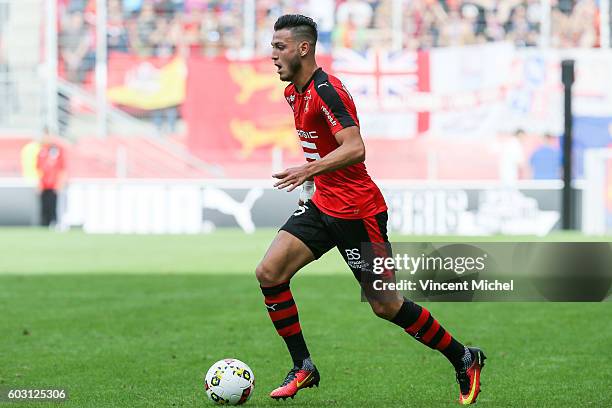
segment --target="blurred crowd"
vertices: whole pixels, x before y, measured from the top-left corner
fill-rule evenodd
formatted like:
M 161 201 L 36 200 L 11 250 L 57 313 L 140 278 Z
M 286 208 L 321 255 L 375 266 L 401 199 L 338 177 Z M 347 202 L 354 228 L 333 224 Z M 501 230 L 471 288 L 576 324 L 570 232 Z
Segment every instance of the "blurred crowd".
M 542 0 L 236 0 L 106 0 L 108 53 L 122 53 L 144 57 L 166 57 L 177 55 L 225 56 L 230 58 L 269 54 L 274 22 L 282 14 L 297 13 L 313 16 L 319 27 L 318 52 L 329 53 L 336 48 L 349 48 L 361 52 L 374 48 L 388 48 L 414 50 L 502 41 L 511 42 L 520 47 L 545 45 L 555 47 L 597 47 L 599 43 L 599 11 L 596 0 L 550 0 L 550 36 L 544 39 L 541 34 L 543 11 Z M 91 83 L 96 53 L 96 0 L 58 0 L 58 13 L 60 68 L 63 76 L 73 83 Z M 69 107 L 69 101 L 60 94 L 61 106 Z M 170 123 L 175 123 L 176 112 L 172 111 Z
M 510 41 L 519 46 L 539 46 L 542 41 L 541 34 L 542 1 L 538 0 L 408 0 L 398 2 L 391 0 L 253 0 L 254 10 L 255 38 L 245 38 L 245 28 L 250 22 L 245 17 L 246 0 L 108 0 L 108 47 L 110 51 L 129 53 L 144 56 L 168 56 L 178 52 L 210 56 L 224 55 L 233 56 L 250 49 L 261 55 L 268 53 L 273 23 L 281 14 L 300 13 L 313 16 L 318 23 L 320 34 L 320 51 L 328 52 L 335 47 L 347 47 L 362 51 L 374 47 L 400 46 L 405 49 L 422 49 L 497 41 Z M 550 47 L 597 47 L 599 43 L 599 11 L 596 0 L 550 0 L 552 9 L 550 15 L 551 35 L 546 40 Z M 79 64 L 90 65 L 94 46 L 96 0 L 59 0 L 60 42 L 63 60 L 69 67 Z M 401 19 L 396 16 L 396 4 L 401 4 Z M 401 25 L 399 39 L 392 29 Z
M 509 41 L 518 46 L 539 46 L 546 40 L 549 46 L 565 48 L 578 47 L 595 47 L 599 45 L 599 10 L 595 0 L 551 0 L 550 27 L 550 35 L 547 39 L 541 38 L 541 24 L 543 15 L 542 2 L 538 0 L 473 0 L 469 1 L 453 0 L 440 1 L 428 0 L 408 2 L 404 13 L 404 41 L 408 48 L 423 48 L 462 45 L 498 41 Z

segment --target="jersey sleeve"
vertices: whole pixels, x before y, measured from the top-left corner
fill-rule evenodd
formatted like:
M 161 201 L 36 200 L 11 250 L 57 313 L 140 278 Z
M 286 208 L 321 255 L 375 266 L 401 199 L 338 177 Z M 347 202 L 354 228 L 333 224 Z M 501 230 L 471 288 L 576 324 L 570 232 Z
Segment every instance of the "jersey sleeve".
M 343 85 L 333 85 L 327 81 L 317 86 L 317 90 L 320 100 L 320 110 L 332 134 L 335 134 L 342 129 L 353 126 L 359 126 L 355 105 L 352 98 Z
M 293 91 L 292 84 L 289 84 L 284 90 L 284 96 L 287 102 L 293 111 L 294 107 L 294 97 L 292 94 L 292 89 Z

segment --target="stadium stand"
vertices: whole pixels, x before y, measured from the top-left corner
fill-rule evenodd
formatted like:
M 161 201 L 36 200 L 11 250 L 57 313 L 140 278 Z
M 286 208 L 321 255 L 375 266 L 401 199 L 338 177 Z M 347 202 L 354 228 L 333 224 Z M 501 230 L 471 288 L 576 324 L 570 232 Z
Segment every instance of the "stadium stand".
M 184 60 L 191 58 L 213 58 L 236 60 L 246 57 L 265 59 L 269 52 L 270 28 L 279 16 L 286 13 L 301 13 L 313 15 L 319 23 L 319 52 L 332 55 L 337 49 L 348 48 L 361 53 L 387 48 L 394 41 L 393 24 L 393 0 L 314 0 L 286 1 L 254 0 L 254 54 L 245 54 L 245 2 L 234 0 L 109 0 L 107 4 L 107 35 L 109 56 L 120 55 L 143 62 L 144 70 L 127 74 L 115 59 L 109 58 L 109 76 L 123 76 L 146 87 L 151 76 L 160 75 L 161 68 L 149 61 L 163 61 L 178 57 Z M 83 103 L 83 95 L 95 100 L 95 48 L 96 0 L 58 0 L 59 75 L 66 81 L 81 90 L 82 95 L 73 95 L 61 100 L 60 123 L 65 119 L 63 126 L 73 128 L 67 133 L 72 172 L 87 177 L 114 177 L 121 174 L 131 177 L 206 177 L 210 172 L 203 166 L 195 165 L 184 155 L 176 155 L 165 143 L 170 141 L 188 150 L 185 134 L 189 132 L 180 103 L 154 109 L 113 102 L 113 109 L 124 112 L 144 123 L 157 124 L 157 131 L 135 132 L 133 137 L 112 128 L 105 139 L 96 138 L 93 124 L 96 114 L 94 103 Z M 510 42 L 517 48 L 541 47 L 544 38 L 547 46 L 555 48 L 595 48 L 600 46 L 600 12 L 594 0 L 551 0 L 550 37 L 543 36 L 541 24 L 542 2 L 537 0 L 423 0 L 401 2 L 401 48 L 408 52 L 491 43 Z M 430 178 L 432 162 L 436 163 L 435 177 L 443 178 L 495 177 L 495 155 L 477 161 L 484 167 L 466 167 L 459 170 L 451 163 L 475 161 L 478 141 L 455 143 L 447 139 L 442 142 L 428 136 L 401 142 L 375 139 L 368 141 L 371 162 L 376 163 L 377 176 L 388 178 L 403 177 Z M 270 153 L 256 153 L 248 159 L 242 161 L 219 154 L 216 159 L 229 177 L 268 177 L 271 169 Z M 19 167 L 9 157 L 19 143 L 9 137 L 0 139 L 3 160 L 0 172 L 5 175 L 16 174 Z M 0 96 L 7 94 L 10 84 L 2 81 L 3 72 L 10 69 L 3 56 L 2 33 L 0 29 Z M 121 153 L 128 156 L 128 165 L 121 170 L 120 157 Z M 284 163 L 298 162 L 293 157 L 284 156 Z M 0 21 L 7 18 L 7 13 L 0 7 Z M 0 123 L 3 109 L 0 105 Z M 398 165 L 403 171 L 398 175 Z

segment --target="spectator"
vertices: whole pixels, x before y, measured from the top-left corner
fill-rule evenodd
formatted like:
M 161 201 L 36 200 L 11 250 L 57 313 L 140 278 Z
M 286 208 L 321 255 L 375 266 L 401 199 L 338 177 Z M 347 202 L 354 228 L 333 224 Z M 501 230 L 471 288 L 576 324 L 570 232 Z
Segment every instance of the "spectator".
M 157 17 L 155 31 L 151 34 L 149 39 L 153 54 L 158 57 L 169 57 L 175 54 L 180 35 L 179 31 L 180 27 L 176 25 L 173 21 L 164 16 Z
M 325 51 L 325 47 L 329 51 L 331 47 L 332 30 L 334 29 L 334 12 L 336 8 L 336 0 L 310 0 L 306 2 L 302 0 L 294 2 L 280 2 L 272 0 L 258 0 L 256 3 L 256 25 L 257 29 L 256 38 L 256 52 L 261 55 L 269 54 L 272 35 L 270 28 L 280 16 L 284 14 L 295 13 L 308 15 L 313 17 L 318 24 L 319 32 L 319 42 L 317 45 L 317 52 Z M 320 46 L 322 39 L 326 45 Z
M 556 47 L 563 48 L 574 48 L 579 47 L 586 48 L 590 48 L 599 46 L 599 9 L 595 0 L 578 0 L 572 8 L 572 2 L 564 1 L 560 1 L 557 7 L 554 7 L 551 13 L 551 21 L 552 35 L 551 44 Z
M 427 49 L 432 47 L 453 46 L 496 41 L 511 41 L 518 47 L 539 45 L 540 37 L 540 21 L 543 11 L 540 0 L 420 0 L 396 2 L 392 0 L 293 0 L 289 1 L 257 0 L 255 4 L 256 33 L 254 53 L 261 55 L 269 52 L 270 32 L 269 28 L 280 15 L 290 13 L 313 15 L 319 24 L 319 52 L 331 52 L 332 45 L 364 51 L 373 47 L 388 48 L 395 37 L 391 30 L 395 4 L 402 4 L 402 41 L 406 49 Z M 225 55 L 231 57 L 243 55 L 243 37 L 244 3 L 236 0 L 108 0 L 109 30 L 109 50 L 134 53 L 145 56 L 164 55 L 183 47 L 193 54 L 211 56 Z M 558 0 L 552 2 L 551 19 L 552 36 L 550 44 L 557 47 L 595 47 L 599 45 L 599 10 L 596 0 Z M 58 0 L 63 5 L 58 9 L 89 15 L 95 12 L 95 0 Z M 171 39 L 160 42 L 160 35 L 169 29 Z M 177 30 L 180 34 L 174 39 Z
M 579 0 L 576 4 L 573 11 L 572 16 L 574 43 L 575 47 L 586 48 L 591 48 L 599 46 L 599 10 L 595 0 Z
M 185 1 L 187 0 L 172 0 L 174 11 L 175 14 L 180 12 L 184 12 L 185 10 Z
M 135 27 L 132 33 L 132 43 L 137 54 L 143 56 L 152 56 L 154 53 L 154 45 L 152 41 L 152 34 L 155 32 L 157 23 L 154 6 L 152 0 L 145 0 L 139 12 L 135 23 Z
M 474 25 L 474 34 L 477 38 L 477 42 L 485 42 L 487 41 L 485 33 L 487 26 L 486 13 L 486 9 L 480 6 L 476 5 L 472 5 L 474 10 L 476 14 Z
M 61 55 L 65 65 L 66 74 L 68 80 L 76 83 L 84 83 L 87 74 L 95 65 L 95 55 L 93 49 L 93 37 L 86 23 L 82 12 L 76 11 L 69 14 L 67 18 L 67 22 L 61 31 L 59 37 L 59 43 Z
M 226 56 L 228 50 L 238 51 L 242 46 L 242 34 L 243 36 L 242 27 L 241 6 L 236 3 L 228 3 L 225 12 L 219 13 L 218 18 L 221 37 L 221 45 L 226 52 Z
M 174 0 L 157 0 L 155 4 L 155 10 L 158 15 L 164 17 L 168 20 L 171 20 L 175 15 L 178 10 L 182 10 L 183 4 L 179 4 Z
M 503 26 L 500 22 L 493 10 L 485 10 L 485 26 L 483 32 L 484 37 L 485 37 L 487 42 L 492 42 L 503 41 L 505 38 L 505 32 Z
M 369 28 L 372 22 L 374 10 L 368 2 L 363 0 L 346 0 L 338 5 L 336 14 L 337 24 L 343 24 L 351 21 L 357 28 Z
M 194 12 L 203 16 L 195 21 L 200 23 L 198 37 L 201 52 L 208 56 L 224 55 L 230 57 L 235 57 L 243 46 L 242 15 L 241 3 L 235 2 L 227 2 L 223 8 L 219 7 L 209 10 L 201 11 Z
M 318 38 L 317 51 L 327 53 L 331 52 L 332 38 L 332 34 L 334 27 L 334 18 L 335 0 L 311 0 L 309 9 L 307 14 L 317 21 L 318 29 Z M 273 26 L 274 21 L 268 26 L 269 27 Z
M 184 0 L 184 8 L 186 13 L 188 14 L 194 11 L 195 10 L 199 10 L 201 11 L 207 9 L 211 0 Z
M 67 9 L 68 13 L 72 13 L 76 12 L 85 13 L 85 11 L 88 5 L 88 0 L 70 0 Z
M 129 53 L 129 47 L 128 34 L 121 7 L 120 0 L 109 0 L 108 5 L 107 34 L 108 51 L 114 52 Z
M 520 4 L 512 10 L 509 21 L 506 24 L 506 30 L 507 38 L 514 42 L 518 46 L 533 46 L 537 45 L 538 37 L 536 26 L 529 21 L 527 17 L 527 12 L 524 5 Z
M 541 180 L 552 179 L 558 179 L 561 174 L 561 154 L 557 138 L 548 133 L 544 135 L 542 144 L 532 153 L 529 162 L 533 179 Z
M 439 2 L 433 0 L 425 2 L 410 2 L 407 10 L 404 27 L 407 27 L 405 40 L 404 40 L 406 48 L 411 49 L 428 49 L 439 45 L 440 29 L 447 16 L 446 13 Z
M 332 37 L 334 45 L 339 48 L 349 48 L 359 52 L 363 52 L 369 48 L 368 37 L 368 33 L 366 27 L 357 23 L 356 20 L 359 21 L 359 17 L 349 14 L 346 20 L 338 23 Z
M 282 10 L 277 3 L 273 2 L 269 4 L 263 1 L 258 3 L 258 7 L 256 13 L 257 28 L 256 39 L 256 53 L 260 55 L 265 55 L 270 53 L 272 36 L 271 30 L 266 30 L 266 27 L 273 27 L 276 20 L 282 14 Z
M 369 31 L 368 39 L 369 47 L 377 49 L 387 49 L 391 48 L 393 39 L 392 30 L 389 29 L 392 18 L 392 4 L 388 2 L 382 2 L 372 6 L 375 10 L 371 28 Z
M 208 52 L 210 52 L 209 56 L 217 55 L 215 51 L 219 47 L 220 37 L 216 20 L 212 17 L 212 12 L 196 9 L 182 17 L 182 42 L 187 49 L 189 54 L 194 55 L 202 55 L 204 48 Z
M 374 10 L 371 4 L 364 0 L 348 0 L 339 4 L 336 13 L 336 28 L 332 34 L 333 43 L 338 47 L 343 48 L 350 48 L 361 52 L 365 51 L 371 47 L 371 41 L 372 31 L 370 30 L 373 22 Z
M 63 149 L 57 144 L 51 138 L 47 129 L 45 129 L 37 159 L 37 167 L 39 175 L 39 183 L 41 210 L 41 226 L 54 226 L 57 222 L 57 204 L 58 192 L 62 189 L 65 182 L 66 171 L 65 162 L 65 155 Z
M 143 0 L 122 0 L 123 4 L 123 10 L 125 15 L 128 16 L 132 16 L 137 15 L 141 8 L 143 3 Z
M 571 46 L 571 35 L 569 34 L 571 31 L 571 24 L 569 16 L 564 13 L 560 8 L 554 7 L 551 12 L 551 28 L 552 32 L 551 41 L 551 46 L 561 48 L 566 48 Z
M 458 10 L 451 10 L 442 27 L 440 38 L 440 45 L 445 46 L 456 46 L 476 43 L 473 28 L 473 9 L 469 7 L 471 17 L 468 19 Z

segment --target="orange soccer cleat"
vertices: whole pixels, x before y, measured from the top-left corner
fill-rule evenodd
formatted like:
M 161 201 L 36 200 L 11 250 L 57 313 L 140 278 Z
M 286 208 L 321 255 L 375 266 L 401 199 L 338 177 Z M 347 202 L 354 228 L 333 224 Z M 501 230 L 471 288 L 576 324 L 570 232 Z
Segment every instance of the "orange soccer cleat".
M 457 371 L 456 376 L 458 384 L 459 382 L 460 390 L 459 403 L 462 405 L 467 405 L 476 403 L 476 400 L 480 392 L 480 379 L 481 371 L 484 366 L 484 361 L 486 358 L 485 354 L 478 348 L 469 348 L 474 360 L 470 367 L 465 370 Z
M 320 380 L 320 375 L 315 366 L 313 370 L 299 369 L 295 366 L 287 375 L 282 385 L 271 392 L 270 397 L 276 400 L 289 398 L 293 399 L 299 390 L 306 388 L 310 388 L 314 386 L 318 387 Z

